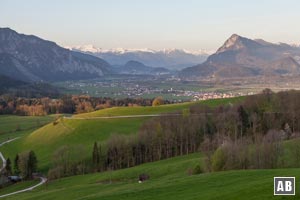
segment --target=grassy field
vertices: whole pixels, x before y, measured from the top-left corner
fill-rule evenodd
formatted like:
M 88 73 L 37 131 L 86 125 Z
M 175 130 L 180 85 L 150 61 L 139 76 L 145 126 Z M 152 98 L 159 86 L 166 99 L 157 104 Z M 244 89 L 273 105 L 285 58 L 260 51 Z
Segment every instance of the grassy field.
M 8 133 L 6 133 L 0 134 L 0 143 L 4 142 L 10 139 L 19 137 L 23 137 L 29 134 L 35 130 L 36 129 L 31 129 L 23 131 L 19 131 Z
M 33 180 L 31 181 L 26 181 L 17 183 L 5 188 L 1 189 L 0 190 L 0 195 L 4 195 L 10 193 L 20 190 L 22 190 L 32 186 L 40 182 L 38 181 L 40 180 Z
M 95 141 L 100 142 L 105 140 L 112 134 L 136 134 L 141 126 L 149 117 L 144 118 L 133 118 L 111 119 L 90 119 L 88 120 L 72 119 L 63 118 L 59 120 L 57 125 L 50 123 L 43 127 L 11 143 L 0 148 L 0 149 L 4 156 L 13 159 L 17 153 L 30 150 L 34 150 L 37 155 L 39 163 L 39 170 L 45 172 L 49 169 L 53 153 L 56 149 L 64 145 L 83 145 L 86 156 L 90 157 L 93 145 Z M 188 108 L 197 103 L 183 103 L 181 104 L 175 104 L 156 107 L 119 107 L 106 109 L 86 114 L 76 115 L 73 117 L 86 117 L 111 116 L 143 114 L 154 114 L 178 111 Z M 231 103 L 242 100 L 242 98 L 236 98 L 234 99 L 221 99 L 205 101 L 200 102 L 201 104 L 205 104 L 209 106 L 214 106 Z
M 26 130 L 34 128 L 39 127 L 50 122 L 54 119 L 55 116 L 54 115 L 44 116 L 24 116 L 4 115 L 0 115 L 0 134 L 18 131 L 19 130 Z
M 4 115 L 0 115 L 0 143 L 12 138 L 21 137 L 25 136 L 29 134 L 38 128 L 46 124 L 47 124 L 55 119 L 55 115 L 43 116 L 24 116 Z
M 179 199 L 192 200 L 198 199 L 210 200 L 217 199 L 232 200 L 247 199 L 251 200 L 274 199 L 299 199 L 300 195 L 300 190 L 296 189 L 296 196 L 292 197 L 288 196 L 287 197 L 273 196 L 273 176 L 296 176 L 296 188 L 297 186 L 297 181 L 300 177 L 300 169 L 294 169 L 258 170 L 250 170 L 232 171 L 213 173 L 207 173 L 196 175 L 188 175 L 187 170 L 202 162 L 201 154 L 193 154 L 191 155 L 183 156 L 157 162 L 144 164 L 136 167 L 110 172 L 77 176 L 62 179 L 51 182 L 32 191 L 12 196 L 7 199 L 37 199 L 41 200 L 60 199 L 81 199 L 92 200 L 96 199 L 113 200 L 121 199 L 124 200 L 149 200 L 169 200 Z M 137 183 L 137 176 L 142 173 L 147 173 L 151 179 L 141 184 Z M 6 188 L 1 192 L 6 192 Z

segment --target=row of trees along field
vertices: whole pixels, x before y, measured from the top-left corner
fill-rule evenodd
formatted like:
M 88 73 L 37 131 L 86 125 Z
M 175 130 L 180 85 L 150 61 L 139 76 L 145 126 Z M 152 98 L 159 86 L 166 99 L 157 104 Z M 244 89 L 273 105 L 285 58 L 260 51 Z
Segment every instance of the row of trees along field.
M 67 113 L 73 114 L 76 113 L 83 113 L 110 107 L 117 106 L 151 106 L 153 101 L 157 104 L 168 104 L 173 102 L 165 100 L 159 99 L 154 101 L 154 99 L 144 99 L 140 98 L 134 99 L 127 98 L 123 99 L 116 99 L 95 97 L 83 96 L 71 96 L 67 95 L 62 97 L 58 99 L 42 98 L 23 98 L 5 95 L 6 96 L 0 96 L 0 114 L 14 114 L 18 115 L 41 116 L 50 114 Z
M 38 168 L 37 163 L 38 162 L 37 160 L 36 153 L 35 155 L 34 151 L 28 151 L 17 154 L 16 156 L 13 163 L 12 162 L 9 157 L 8 159 L 7 157 L 5 169 L 3 171 L 4 175 L 9 176 L 13 175 L 22 177 L 22 179 L 26 180 L 34 178 L 33 177 L 33 173 L 36 173 Z
M 146 121 L 136 135 L 112 135 L 107 141 L 100 143 L 95 143 L 93 148 L 92 157 L 88 160 L 84 157 L 80 160 L 73 160 L 70 169 L 78 167 L 82 169 L 83 163 L 85 171 L 80 171 L 80 173 L 95 171 L 113 170 L 135 166 L 147 162 L 151 162 L 176 156 L 190 154 L 198 151 L 202 151 L 206 157 L 206 163 L 205 170 L 212 171 L 231 169 L 261 168 L 292 167 L 300 166 L 300 143 L 296 141 L 290 145 L 284 145 L 283 141 L 297 137 L 300 127 L 300 103 L 298 100 L 300 97 L 300 92 L 294 91 L 275 93 L 266 88 L 261 94 L 247 97 L 243 102 L 233 105 L 226 105 L 213 108 L 198 104 L 185 111 L 180 115 L 156 117 Z M 54 161 L 56 167 L 51 170 L 50 177 L 57 178 L 72 174 L 72 172 L 78 173 L 78 170 L 69 170 L 65 171 L 65 161 L 61 162 Z M 299 148 L 289 148 L 293 145 L 299 145 Z

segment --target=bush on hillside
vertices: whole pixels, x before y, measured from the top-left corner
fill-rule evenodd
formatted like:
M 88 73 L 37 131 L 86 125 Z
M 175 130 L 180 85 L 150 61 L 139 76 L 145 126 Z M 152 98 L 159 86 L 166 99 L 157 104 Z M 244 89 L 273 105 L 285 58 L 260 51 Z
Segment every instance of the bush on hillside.
M 158 106 L 163 105 L 164 101 L 162 97 L 157 97 L 153 100 L 152 105 L 153 106 Z
M 226 155 L 223 149 L 222 148 L 218 148 L 220 149 L 217 149 L 213 155 L 212 160 L 212 167 L 213 171 L 221 171 L 225 169 L 226 159 Z
M 196 174 L 200 174 L 204 172 L 201 166 L 199 165 L 201 164 L 199 164 L 195 166 L 193 170 L 193 174 L 195 175 Z

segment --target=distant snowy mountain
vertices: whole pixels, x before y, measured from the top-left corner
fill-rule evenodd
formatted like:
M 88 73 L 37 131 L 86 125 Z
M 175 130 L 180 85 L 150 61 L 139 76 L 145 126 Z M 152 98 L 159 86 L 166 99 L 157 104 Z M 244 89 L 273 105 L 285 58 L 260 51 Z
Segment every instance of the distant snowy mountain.
M 113 65 L 123 65 L 129 61 L 134 60 L 143 63 L 148 66 L 155 67 L 162 67 L 166 68 L 170 70 L 178 70 L 204 62 L 210 54 L 214 53 L 210 51 L 201 50 L 197 51 L 190 51 L 183 49 L 172 49 L 154 50 L 146 48 L 144 49 L 126 49 L 122 48 L 108 49 L 103 49 L 96 47 L 92 45 L 82 45 L 84 46 L 66 47 L 72 50 L 77 51 L 88 53 L 103 59 L 107 61 Z
M 90 44 L 89 45 L 77 46 L 73 47 L 67 46 L 63 47 L 66 48 L 70 50 L 74 50 L 72 49 L 79 51 L 86 52 L 95 53 L 103 51 L 101 50 L 103 49 L 93 46 L 95 45 Z

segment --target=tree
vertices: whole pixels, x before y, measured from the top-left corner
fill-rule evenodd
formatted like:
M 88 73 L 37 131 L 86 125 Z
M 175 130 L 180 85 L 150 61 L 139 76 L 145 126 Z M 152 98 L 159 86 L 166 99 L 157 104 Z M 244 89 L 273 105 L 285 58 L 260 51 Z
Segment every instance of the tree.
M 86 155 L 86 150 L 84 146 L 82 145 L 74 145 L 72 146 L 66 145 L 59 148 L 54 152 L 53 157 L 52 163 L 53 167 L 49 173 L 52 177 L 52 179 L 67 176 L 79 174 L 83 174 L 87 172 Z
M 7 158 L 6 163 L 5 170 L 6 168 L 6 173 L 9 175 L 13 174 L 12 173 L 11 162 L 9 158 Z
M 28 152 L 24 152 L 18 155 L 19 156 L 18 161 L 18 165 L 20 172 L 21 176 L 25 179 L 29 179 L 32 178 L 32 173 L 37 171 L 37 159 L 35 154 L 34 151 L 30 151 Z
M 29 178 L 28 169 L 28 152 L 24 152 L 22 153 L 21 153 L 17 156 L 19 157 L 18 160 L 18 166 L 20 171 L 20 175 L 25 179 L 28 179 Z
M 31 150 L 29 153 L 28 158 L 28 173 L 30 177 L 34 171 L 35 173 L 37 170 L 37 158 L 34 152 L 34 151 Z
M 163 105 L 164 102 L 162 97 L 157 97 L 153 100 L 152 105 L 153 106 L 158 106 Z
M 212 167 L 213 171 L 221 171 L 225 169 L 226 160 L 226 158 L 227 160 L 226 155 L 223 148 L 218 148 L 213 155 L 212 160 Z
M 14 161 L 14 172 L 17 176 L 20 172 L 19 165 L 19 155 L 17 154 Z
M 250 126 L 249 121 L 249 116 L 248 114 L 242 105 L 240 107 L 239 105 L 237 112 L 238 110 L 239 119 L 240 123 L 240 127 L 241 135 L 242 137 L 243 135 Z
M 99 144 L 98 148 L 99 152 L 98 150 L 99 158 L 98 170 L 102 171 L 103 169 L 103 163 L 104 165 L 103 160 L 102 149 L 101 144 Z
M 98 168 L 100 160 L 99 149 L 96 141 L 94 144 L 92 158 L 93 156 L 93 164 L 96 169 Z

